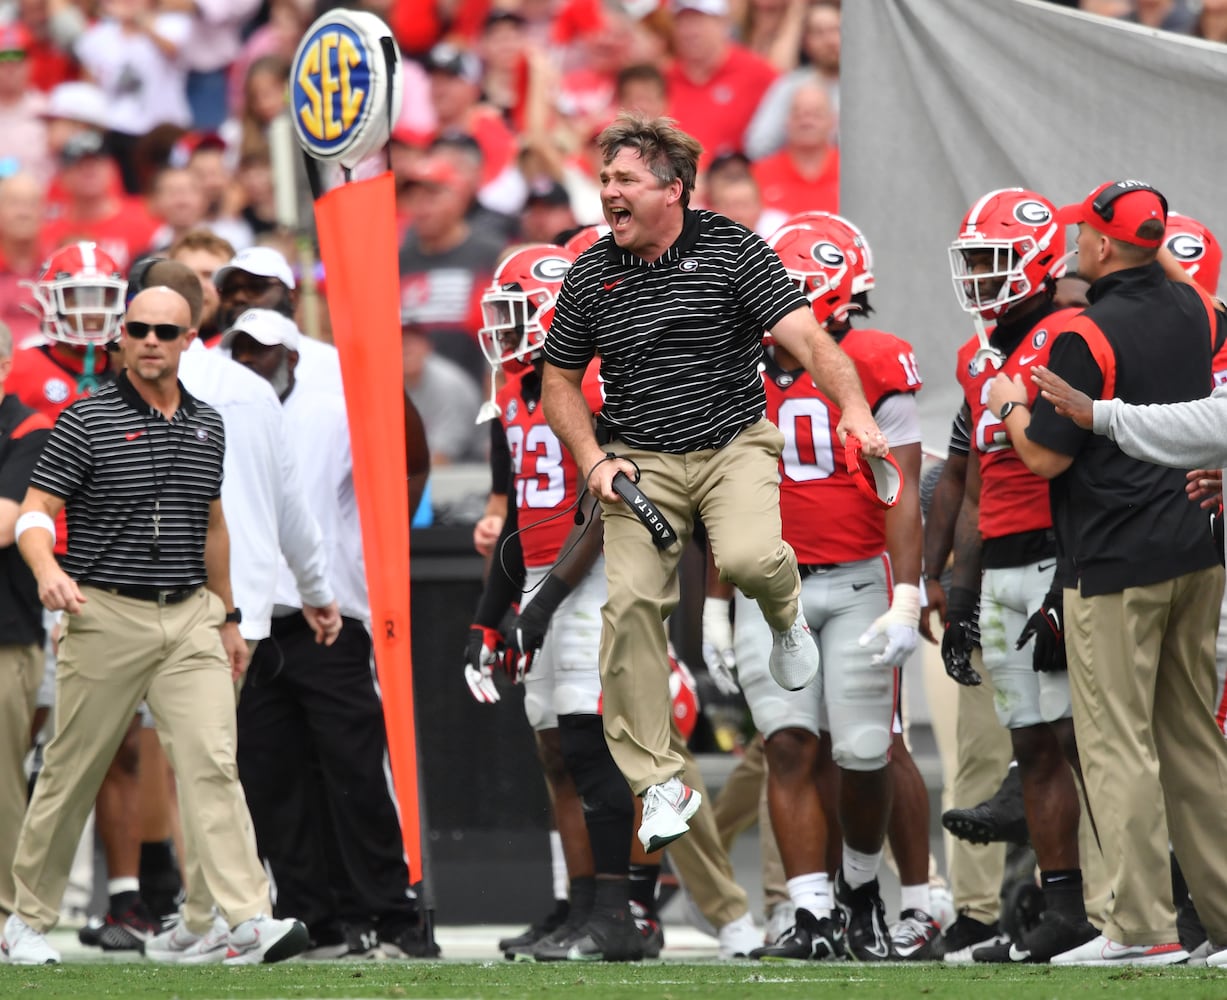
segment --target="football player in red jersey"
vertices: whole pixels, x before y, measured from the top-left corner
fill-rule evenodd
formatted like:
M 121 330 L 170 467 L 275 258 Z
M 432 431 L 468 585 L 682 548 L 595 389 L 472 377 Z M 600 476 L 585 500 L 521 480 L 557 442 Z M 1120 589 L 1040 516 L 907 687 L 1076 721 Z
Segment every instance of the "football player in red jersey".
M 82 242 L 66 245 L 51 255 L 31 289 L 42 311 L 42 331 L 46 343 L 16 352 L 7 389 L 26 404 L 54 420 L 65 407 L 113 377 L 106 346 L 118 338 L 124 312 L 126 283 L 117 264 L 94 243 Z
M 976 321 L 978 334 L 959 348 L 956 375 L 964 391 L 972 448 L 967 470 L 963 524 L 956 535 L 944 657 L 966 652 L 953 649 L 978 600 L 981 655 L 995 686 L 997 718 L 1009 730 L 1022 781 L 1024 810 L 1039 865 L 1045 910 L 1039 923 L 1017 940 L 972 952 L 975 961 L 1045 961 L 1098 936 L 1085 910 L 1082 874 L 1079 846 L 1080 805 L 1073 769 L 1077 762 L 1063 635 L 1062 570 L 1049 502 L 1047 481 L 1029 471 L 1012 446 L 1004 424 L 1006 412 L 992 410 L 988 397 L 996 374 L 1022 375 L 1032 401 L 1037 391 L 1029 377 L 1031 366 L 1045 363 L 1053 339 L 1076 310 L 1056 310 L 1052 269 L 1064 251 L 1064 234 L 1051 201 L 1022 187 L 990 191 L 969 209 L 949 252 L 954 288 L 960 304 Z M 967 512 L 978 503 L 978 526 L 967 525 Z M 995 325 L 986 345 L 981 333 L 990 323 Z
M 521 248 L 503 260 L 482 300 L 483 324 L 479 337 L 488 361 L 507 376 L 495 399 L 511 469 L 509 514 L 494 550 L 490 574 L 470 632 L 464 672 L 471 691 L 480 702 L 500 699 L 492 675 L 502 662 L 525 687 L 525 712 L 537 736 L 541 760 L 553 793 L 556 818 L 570 879 L 570 909 L 563 922 L 542 936 L 539 927 L 518 938 L 499 943 L 508 957 L 541 960 L 635 960 L 643 957 L 643 942 L 630 914 L 628 890 L 629 850 L 634 814 L 632 797 L 606 746 L 597 707 L 601 694 L 598 664 L 602 606 L 606 598 L 600 531 L 589 531 L 571 551 L 562 551 L 575 520 L 570 516 L 578 498 L 578 469 L 547 423 L 540 405 L 540 356 L 558 290 L 575 255 L 561 247 L 540 243 Z M 585 377 L 585 393 L 594 413 L 603 405 L 596 360 Z M 521 601 L 508 652 L 498 627 L 515 601 Z M 594 516 L 591 499 L 584 516 Z
M 776 344 L 764 367 L 767 413 L 786 438 L 780 464 L 783 535 L 796 551 L 802 577 L 801 603 L 822 654 L 821 682 L 799 692 L 786 692 L 773 682 L 766 666 L 771 636 L 754 602 L 737 593 L 735 644 L 738 677 L 756 724 L 767 740 L 769 806 L 796 913 L 795 926 L 778 941 L 751 953 L 758 958 L 828 959 L 849 953 L 862 960 L 885 960 L 895 956 L 876 877 L 891 811 L 890 758 L 898 687 L 898 669 L 915 646 L 919 616 L 920 538 L 919 481 L 921 436 L 914 394 L 921 384 L 910 344 L 885 332 L 850 327 L 849 314 L 865 307 L 873 279 L 868 244 L 855 226 L 836 215 L 811 215 L 777 232 L 769 241 L 812 304 L 815 313 L 855 363 L 870 405 L 903 471 L 902 497 L 887 511 L 861 492 L 834 431 L 840 414 L 805 375 L 800 363 Z M 843 835 L 842 859 L 832 893 L 827 874 L 827 827 L 818 791 L 823 759 L 829 754 L 839 768 L 838 814 Z M 904 908 L 920 911 L 928 923 L 927 849 L 919 900 L 904 898 Z M 919 948 L 938 934 L 934 926 Z

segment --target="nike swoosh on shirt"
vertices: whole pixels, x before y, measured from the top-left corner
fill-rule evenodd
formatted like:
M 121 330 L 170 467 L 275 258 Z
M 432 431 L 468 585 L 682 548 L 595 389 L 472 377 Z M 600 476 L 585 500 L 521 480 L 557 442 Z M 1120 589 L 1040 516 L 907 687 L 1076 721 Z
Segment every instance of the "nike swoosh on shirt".
M 1043 563 L 1037 565 L 1037 572 L 1043 573 L 1051 569 L 1055 566 L 1055 562 L 1045 564 L 1041 564 Z
M 622 279 L 617 280 L 612 282 L 603 282 L 603 288 L 607 291 L 611 290 L 619 284 L 620 284 Z
M 1020 356 L 1019 360 L 1019 364 L 1024 365 L 1028 364 L 1035 360 L 1038 356 L 1038 354 L 1032 354 L 1028 355 Z
M 142 436 L 146 432 L 142 431 L 137 431 L 125 434 L 125 439 L 128 441 L 132 441 L 137 439 Z

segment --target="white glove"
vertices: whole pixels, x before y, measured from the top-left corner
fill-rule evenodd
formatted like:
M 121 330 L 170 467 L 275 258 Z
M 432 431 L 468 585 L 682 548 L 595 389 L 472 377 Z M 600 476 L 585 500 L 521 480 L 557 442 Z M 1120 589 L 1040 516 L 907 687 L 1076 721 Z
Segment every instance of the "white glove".
M 902 665 L 917 645 L 920 608 L 920 594 L 918 586 L 909 584 L 896 584 L 890 609 L 875 620 L 868 630 L 860 637 L 859 643 L 862 648 L 877 640 L 885 639 L 885 646 L 882 652 L 873 657 L 873 665 L 896 668 Z
M 702 649 L 704 660 L 710 675 L 720 692 L 727 695 L 738 694 L 739 688 L 734 672 L 735 660 L 732 630 L 729 613 L 730 600 L 709 596 L 704 599 L 702 619 L 703 642 Z

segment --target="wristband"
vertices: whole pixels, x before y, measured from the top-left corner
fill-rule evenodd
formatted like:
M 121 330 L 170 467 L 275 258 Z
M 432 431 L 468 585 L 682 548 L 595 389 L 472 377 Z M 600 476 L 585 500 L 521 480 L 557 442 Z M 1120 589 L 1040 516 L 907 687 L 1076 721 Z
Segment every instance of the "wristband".
M 976 611 L 979 603 L 979 596 L 978 592 L 969 588 L 959 587 L 952 587 L 949 593 L 947 607 L 947 621 L 970 620 Z
M 20 515 L 15 523 L 15 542 L 19 540 L 24 532 L 31 529 L 40 528 L 47 531 L 51 536 L 53 547 L 56 540 L 56 530 L 54 520 L 48 515 L 41 511 L 29 511 Z
M 556 609 L 571 592 L 573 587 L 555 575 L 550 573 L 545 579 L 536 595 L 522 610 L 521 619 L 527 618 L 531 621 L 537 621 L 546 626 Z
M 894 585 L 892 600 L 888 614 L 893 621 L 915 627 L 919 621 L 921 605 L 919 587 L 913 584 L 899 583 Z

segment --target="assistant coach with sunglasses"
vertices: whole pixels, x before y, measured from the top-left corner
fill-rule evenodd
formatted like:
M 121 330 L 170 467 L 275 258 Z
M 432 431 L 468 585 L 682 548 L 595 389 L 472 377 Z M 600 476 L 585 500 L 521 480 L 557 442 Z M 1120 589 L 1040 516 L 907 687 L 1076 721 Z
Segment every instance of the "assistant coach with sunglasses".
M 1059 545 L 1071 556 L 1078 582 L 1064 592 L 1066 647 L 1076 734 L 1087 791 L 1113 887 L 1101 936 L 1052 960 L 1054 964 L 1171 963 L 1186 957 L 1177 936 L 1167 860 L 1169 835 L 1211 941 L 1227 946 L 1227 746 L 1214 720 L 1215 642 L 1224 578 L 1205 513 L 1187 500 L 1185 473 L 1130 458 L 1111 441 L 1079 427 L 1041 396 L 1032 415 L 1019 402 L 1022 385 L 998 375 L 988 401 L 994 413 L 1013 400 L 1004 421 L 1017 452 L 1032 471 L 1052 480 L 1050 494 Z M 1211 356 L 1222 335 L 1222 316 L 1196 285 L 1169 281 L 1158 258 L 1168 210 L 1163 195 L 1139 181 L 1101 184 L 1083 201 L 1060 210 L 1061 221 L 1077 225 L 1078 274 L 1090 281 L 1087 310 L 1069 321 L 1053 345 L 1047 368 L 1093 399 L 1117 398 L 1129 403 L 1172 403 L 1203 398 L 1211 388 Z
M 3 936 L 10 962 L 40 964 L 61 960 L 43 935 L 55 925 L 76 846 L 99 785 L 140 700 L 146 699 L 177 777 L 191 878 L 203 881 L 228 928 L 215 960 L 274 961 L 302 951 L 308 938 L 301 923 L 272 920 L 268 881 L 256 855 L 252 825 L 237 773 L 234 680 L 246 668 L 248 652 L 231 597 L 228 535 L 220 500 L 225 437 L 220 414 L 188 393 L 177 378 L 180 357 L 192 338 L 190 304 L 170 288 L 154 287 L 137 294 L 129 306 L 119 344 L 125 370 L 93 397 L 77 401 L 61 415 L 33 473 L 16 528 L 19 549 L 34 573 L 44 607 L 67 612 L 59 653 L 56 731 L 22 829 L 13 867 L 16 894 Z M 61 567 L 54 554 L 54 517 L 66 506 L 70 541 Z M 207 941 L 213 923 L 206 913 L 184 935 Z

